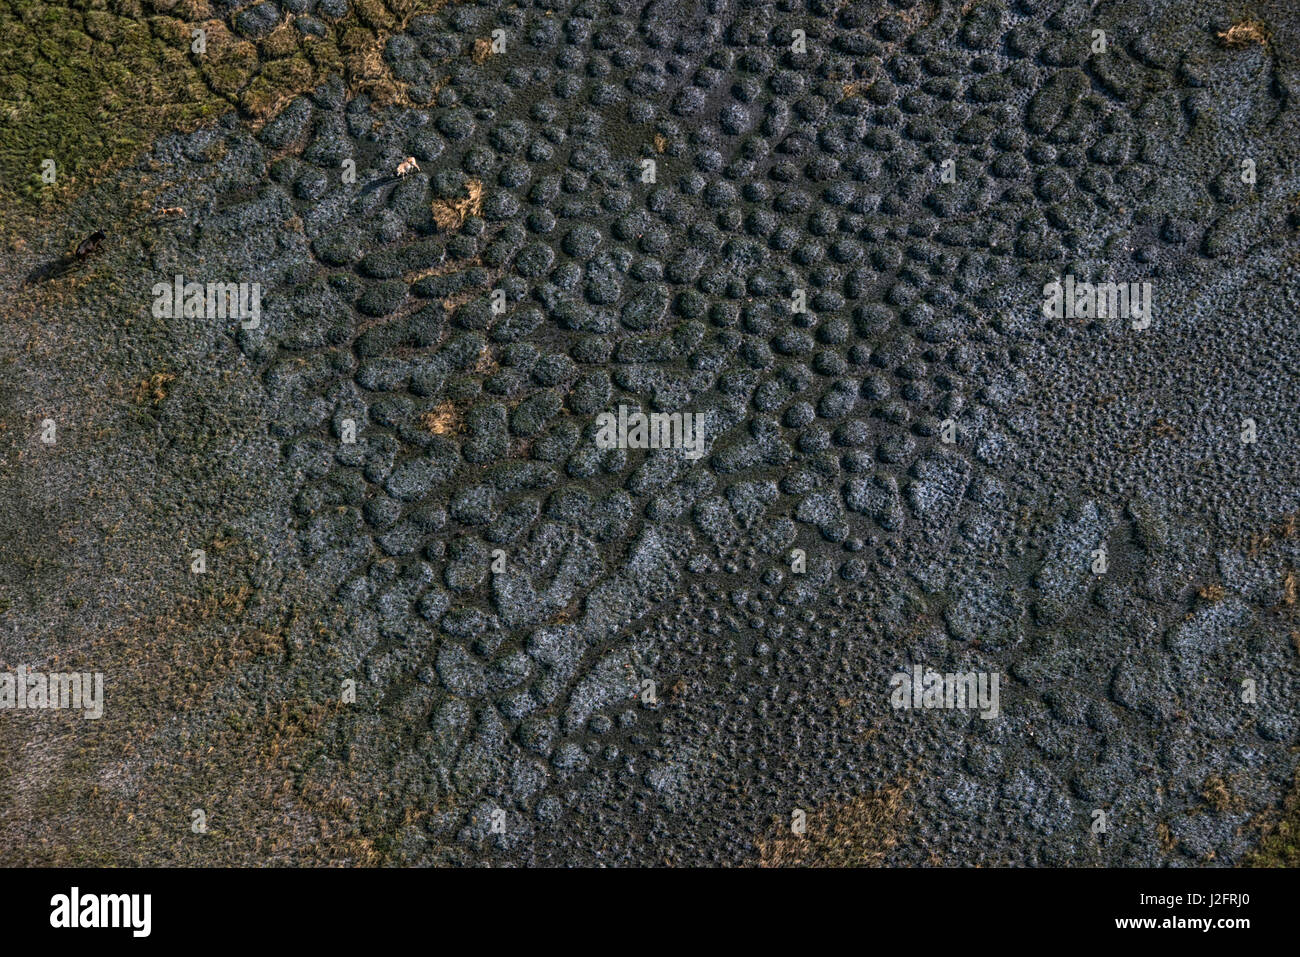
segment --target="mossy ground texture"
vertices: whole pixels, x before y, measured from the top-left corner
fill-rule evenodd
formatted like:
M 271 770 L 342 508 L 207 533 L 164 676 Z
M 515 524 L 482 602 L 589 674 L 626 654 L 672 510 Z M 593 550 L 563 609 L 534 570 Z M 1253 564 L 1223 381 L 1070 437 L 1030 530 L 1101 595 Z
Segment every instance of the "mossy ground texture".
M 1290 4 L 890 0 L 425 2 L 313 0 L 66 5 L 0 0 L 0 323 L 0 667 L 69 665 L 109 676 L 105 717 L 0 714 L 0 843 L 33 864 L 223 864 L 1234 865 L 1294 863 L 1300 702 L 1300 426 L 1300 289 L 1297 18 Z M 700 459 L 594 442 L 595 417 L 620 407 L 701 414 L 709 439 Z M 1116 317 L 1043 318 L 1044 283 L 1065 276 L 1152 284 L 1157 308 L 1143 331 Z M 889 676 L 914 665 L 1002 677 L 999 713 L 896 707 Z M 151 288 L 184 277 L 261 284 L 261 324 L 155 313 Z M 83 257 L 68 252 L 100 229 L 106 237 Z

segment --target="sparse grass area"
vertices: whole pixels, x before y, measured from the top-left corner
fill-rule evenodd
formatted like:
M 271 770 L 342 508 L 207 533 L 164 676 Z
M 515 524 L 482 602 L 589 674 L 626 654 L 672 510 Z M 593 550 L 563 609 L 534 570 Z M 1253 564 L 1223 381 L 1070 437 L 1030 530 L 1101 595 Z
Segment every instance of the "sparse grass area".
M 1294 537 L 1300 530 L 1300 516 L 1293 514 L 1286 514 L 1280 521 L 1272 523 L 1266 532 L 1252 534 L 1246 546 L 1248 555 L 1253 557 L 1270 548 L 1276 543 Z
M 1261 840 L 1246 862 L 1248 866 L 1263 867 L 1300 867 L 1300 774 L 1297 774 L 1290 793 L 1286 798 L 1280 811 L 1274 811 L 1262 816 L 1258 821 L 1262 834 Z
M 790 820 L 778 822 L 779 836 L 760 842 L 760 867 L 867 867 L 883 865 L 889 852 L 901 841 L 910 810 L 907 799 L 908 784 L 894 783 L 870 794 L 861 796 L 846 804 L 808 810 L 804 835 L 792 834 Z
M 1220 813 L 1241 811 L 1246 804 L 1240 796 L 1231 791 L 1226 780 L 1221 775 L 1211 775 L 1202 785 L 1202 796 L 1212 809 Z
M 175 374 L 164 372 L 157 372 L 142 380 L 136 384 L 134 396 L 136 403 L 142 405 L 146 404 L 156 407 L 161 404 L 168 394 L 170 385 L 176 378 Z
M 1219 583 L 1212 583 L 1200 587 L 1197 592 L 1200 598 L 1209 604 L 1216 604 L 1222 601 L 1226 594 L 1225 589 Z
M 485 345 L 480 352 L 476 360 L 474 368 L 475 373 L 481 376 L 486 376 L 490 375 L 498 370 L 499 366 L 492 354 L 490 347 Z

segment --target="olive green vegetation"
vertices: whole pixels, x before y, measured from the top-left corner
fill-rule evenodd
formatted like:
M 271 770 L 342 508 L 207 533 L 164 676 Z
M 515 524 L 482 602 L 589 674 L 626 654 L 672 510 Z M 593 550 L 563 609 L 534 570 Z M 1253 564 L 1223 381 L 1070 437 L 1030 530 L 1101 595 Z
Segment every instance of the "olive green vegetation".
M 342 76 L 352 89 L 367 92 L 380 102 L 401 100 L 405 91 L 382 60 L 383 45 L 416 13 L 437 10 L 445 0 L 355 0 L 346 18 L 330 24 L 325 38 L 305 37 L 288 18 L 269 34 L 255 41 L 235 35 L 204 0 L 68 0 L 63 5 L 31 0 L 0 0 L 0 204 L 28 213 L 46 212 L 80 193 L 100 175 L 125 163 L 159 135 L 193 129 L 234 108 L 255 122 L 266 119 L 296 95 L 313 88 L 333 72 Z M 42 163 L 53 159 L 57 176 L 53 185 L 42 180 Z M 194 30 L 205 31 L 206 51 L 193 52 Z M 3 225 L 16 225 L 5 215 Z
M 1280 811 L 1275 818 L 1264 820 L 1263 837 L 1246 863 L 1251 866 L 1262 867 L 1300 867 L 1300 775 L 1298 775 Z
M 18 199 L 57 202 L 83 189 L 98 172 L 131 156 L 153 135 L 194 125 L 230 107 L 204 83 L 199 67 L 189 58 L 183 22 L 174 18 L 133 16 L 125 12 L 91 8 L 94 0 L 74 0 L 66 7 L 25 0 L 0 0 L 0 115 L 5 127 L 0 142 L 0 188 L 9 202 Z M 42 162 L 53 159 L 56 177 L 53 186 L 42 181 Z

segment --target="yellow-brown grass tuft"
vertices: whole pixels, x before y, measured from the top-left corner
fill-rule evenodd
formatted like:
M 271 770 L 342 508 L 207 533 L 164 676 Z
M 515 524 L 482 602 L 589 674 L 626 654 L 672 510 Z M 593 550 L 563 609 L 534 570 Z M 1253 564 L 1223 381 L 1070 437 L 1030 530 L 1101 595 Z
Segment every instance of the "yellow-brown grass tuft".
M 139 404 L 150 404 L 157 407 L 165 399 L 169 391 L 170 383 L 174 381 L 176 377 L 173 373 L 157 372 L 149 377 L 138 382 L 135 388 L 134 399 Z
M 458 229 L 470 215 L 480 215 L 482 208 L 483 184 L 478 179 L 470 179 L 467 184 L 467 197 L 455 200 L 439 199 L 432 202 L 432 211 L 435 224 L 442 230 Z
M 1267 48 L 1271 40 L 1271 33 L 1265 25 L 1259 21 L 1248 19 L 1234 24 L 1228 30 L 1217 33 L 1217 37 L 1221 45 L 1229 49 L 1242 49 L 1254 43 Z
M 459 415 L 454 405 L 449 402 L 444 402 L 433 409 L 422 414 L 419 419 L 424 428 L 435 435 L 444 436 L 455 434 L 461 430 L 462 426 Z

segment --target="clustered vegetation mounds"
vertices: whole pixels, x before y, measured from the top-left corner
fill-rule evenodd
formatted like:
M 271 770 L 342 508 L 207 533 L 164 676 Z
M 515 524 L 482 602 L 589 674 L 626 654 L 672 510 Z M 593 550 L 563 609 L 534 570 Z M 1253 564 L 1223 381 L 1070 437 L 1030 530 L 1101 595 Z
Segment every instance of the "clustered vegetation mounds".
M 1038 499 L 1017 371 L 1030 357 L 1001 291 L 1015 280 L 1127 244 L 1126 269 L 1175 271 L 1191 259 L 1213 204 L 1170 220 L 1161 196 L 1183 165 L 1184 93 L 1174 61 L 1139 40 L 1085 66 L 1077 23 L 992 4 L 933 17 L 924 3 L 902 13 L 853 5 L 811 26 L 809 53 L 787 50 L 785 11 L 748 8 L 725 23 L 628 16 L 616 9 L 451 11 L 394 44 L 401 73 L 429 91 L 453 46 L 462 55 L 436 104 L 405 110 L 368 39 L 393 8 L 361 5 L 338 43 L 356 58 L 352 79 L 378 84 L 364 101 L 340 81 L 295 100 L 256 137 L 228 135 L 250 163 L 224 166 L 221 149 L 184 150 L 168 172 L 180 183 L 219 169 L 222 193 L 211 200 L 235 226 L 204 241 L 179 236 L 180 256 L 280 240 L 287 212 L 308 240 L 283 276 L 273 325 L 236 334 L 283 456 L 298 555 L 345 620 L 293 650 L 364 675 L 362 706 L 279 708 L 270 751 L 253 762 L 274 777 L 294 748 L 293 781 L 274 794 L 323 818 L 340 854 L 357 863 L 539 858 L 593 847 L 600 861 L 626 859 L 758 860 L 772 866 L 925 863 L 899 783 L 901 748 L 936 756 L 924 811 L 963 825 L 944 834 L 970 860 L 1147 862 L 1242 853 L 1222 822 L 1259 798 L 1286 755 L 1287 724 L 1275 701 L 1225 715 L 1215 683 L 1242 633 L 1275 655 L 1261 628 L 1219 632 L 1242 603 L 1228 576 L 1212 572 L 1208 543 L 1145 513 L 1120 521 L 1108 506 Z M 920 651 L 1013 672 L 1020 701 L 979 731 L 862 705 L 901 652 Z M 592 416 L 619 405 L 707 410 L 711 448 L 697 466 L 589 442 Z M 1120 792 L 1144 801 L 1110 842 L 1092 841 L 1081 821 Z M 1137 609 L 1153 634 L 1127 645 L 1097 637 L 1098 610 Z M 238 63 L 217 80 L 251 120 L 268 103 Z M 1249 767 L 1225 767 L 1216 732 L 1258 734 Z M 250 7 L 231 22 L 261 54 L 280 29 Z M 504 67 L 483 50 L 488 17 L 516 16 Z M 258 742 L 245 701 L 218 742 L 230 754 Z M 1177 723 L 1184 753 L 1167 766 L 1144 732 Z M 151 364 L 136 393 L 141 405 L 175 405 Z M 280 641 L 212 653 L 274 666 Z M 769 823 L 792 799 L 809 810 L 806 835 Z M 1087 551 L 1111 539 L 1114 566 L 1104 580 L 1088 574 Z M 659 681 L 660 702 L 646 709 L 629 692 L 645 674 Z M 174 704 L 209 691 L 216 676 L 190 675 Z M 1053 456 L 1088 448 L 1091 437 L 1073 429 Z M 340 156 L 358 157 L 359 184 L 335 176 Z M 654 152 L 660 179 L 642 183 L 636 161 Z M 961 442 L 940 440 L 942 418 L 962 421 Z M 958 182 L 939 182 L 936 162 L 954 156 Z M 493 809 L 509 809 L 508 833 L 487 830 Z M 809 561 L 796 573 L 788 550 L 797 543 Z M 234 590 L 228 610 L 241 617 L 247 596 Z M 494 549 L 506 552 L 505 571 L 488 570 Z M 1176 714 L 1165 687 L 1185 688 Z M 394 175 L 407 155 L 424 165 Z
M 670 805 L 677 787 L 707 791 L 698 769 L 678 767 L 657 744 L 681 740 L 626 705 L 627 646 L 658 623 L 618 633 L 690 576 L 732 582 L 689 603 L 672 621 L 672 640 L 728 642 L 739 664 L 708 687 L 797 687 L 823 701 L 860 692 L 870 678 L 835 675 L 812 693 L 794 661 L 812 666 L 894 567 L 923 569 L 939 556 L 914 613 L 885 620 L 891 637 L 945 629 L 963 653 L 1014 663 L 1032 698 L 1033 739 L 1013 795 L 1054 860 L 1096 860 L 1100 845 L 1058 822 L 1087 816 L 1080 795 L 1140 784 L 1095 729 L 1159 711 L 1146 681 L 1111 681 L 1112 661 L 1078 659 L 1061 633 L 1099 601 L 1138 601 L 1138 586 L 1116 568 L 1103 591 L 1080 560 L 1106 530 L 1102 509 L 1084 508 L 1054 528 L 1012 531 L 1008 517 L 1028 505 L 1006 479 L 1014 429 L 1005 421 L 1016 366 L 1008 321 L 993 291 L 1031 269 L 1049 270 L 1092 251 L 1099 235 L 1159 226 L 1158 137 L 1176 137 L 1182 123 L 1177 96 L 1149 102 L 1149 129 L 1134 124 L 1128 104 L 1177 79 L 1167 58 L 1130 55 L 1119 43 L 1112 58 L 1081 66 L 1084 33 L 978 15 L 946 25 L 980 50 L 979 70 L 964 74 L 951 51 L 914 54 L 909 30 L 933 30 L 925 10 L 872 23 L 872 14 L 846 10 L 841 46 L 822 35 L 809 54 L 793 54 L 772 43 L 785 27 L 741 18 L 727 26 L 729 48 L 584 15 L 559 23 L 534 14 L 500 70 L 477 70 L 463 63 L 436 104 L 365 143 L 342 96 L 299 99 L 262 137 L 294 155 L 279 181 L 305 223 L 354 193 L 325 175 L 327 158 L 371 152 L 363 213 L 310 233 L 317 263 L 285 291 L 291 314 L 279 340 L 248 337 L 250 361 L 261 362 L 288 463 L 306 478 L 293 504 L 305 557 L 339 593 L 361 636 L 368 673 L 385 691 L 376 716 L 339 715 L 346 760 L 336 751 L 306 775 L 360 795 L 396 773 L 377 752 L 378 728 L 411 727 L 405 759 L 436 770 L 404 794 L 371 804 L 367 832 L 387 859 L 427 860 L 453 839 L 467 855 L 495 850 L 524 853 L 582 792 L 589 806 L 604 806 L 600 781 L 626 782 L 623 755 L 636 754 L 652 792 Z M 662 458 L 600 452 L 583 438 L 592 414 L 620 403 L 703 407 L 718 415 L 707 467 L 680 475 Z M 810 800 L 811 850 L 773 838 L 769 860 L 873 863 L 914 852 L 906 844 L 865 836 L 893 804 Z M 1208 852 L 1203 821 L 1175 815 L 1168 849 L 1156 846 L 1155 814 L 1105 851 L 1121 861 Z M 1054 555 L 1027 581 L 976 571 L 1018 535 L 1059 540 Z M 744 751 L 782 722 L 729 713 L 716 700 L 693 715 Z M 1162 229 L 1130 269 L 1174 266 L 1195 256 L 1193 223 Z M 999 761 L 1008 744 L 982 747 L 958 734 L 983 797 L 1000 788 Z M 964 810 L 976 850 L 1037 860 L 1038 844 L 990 852 L 998 809 Z M 678 85 L 657 67 L 661 49 L 684 49 L 702 64 Z M 1186 680 L 1171 656 L 1153 648 L 1124 671 Z M 402 67 L 411 77 L 439 76 L 424 44 L 406 44 Z M 962 418 L 980 438 L 944 448 L 939 421 Z M 498 840 L 487 834 L 484 807 L 509 807 L 515 826 Z M 771 808 L 735 798 L 726 816 L 754 826 Z M 484 20 L 467 15 L 446 26 L 463 50 Z M 798 541 L 810 558 L 806 579 L 790 573 L 784 550 Z M 660 178 L 652 189 L 635 178 L 640 155 L 658 156 Z M 857 771 L 838 741 L 820 740 L 827 763 Z M 666 717 L 696 706 L 700 695 L 664 693 Z M 1064 754 L 1079 755 L 1064 794 L 1053 766 Z M 676 843 L 684 823 L 653 820 L 658 841 Z M 934 164 L 955 156 L 958 181 L 936 182 Z M 339 421 L 357 424 L 357 442 L 339 445 Z M 508 551 L 507 571 L 489 575 L 493 549 Z M 494 282 L 507 294 L 500 315 L 486 301 Z M 424 165 L 395 179 L 393 172 L 408 154 Z M 808 309 L 792 313 L 790 296 L 805 290 Z M 883 747 L 870 754 L 870 768 L 889 758 Z

